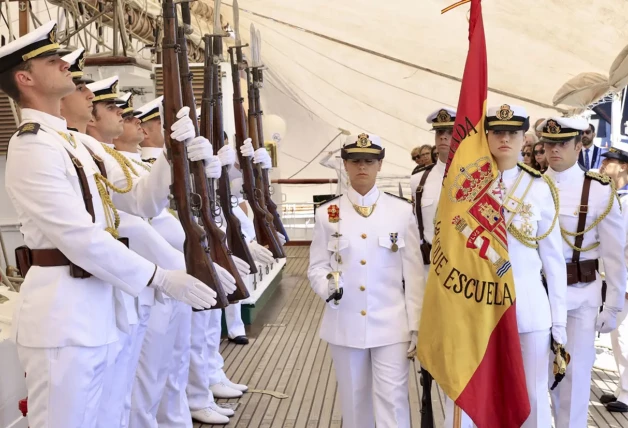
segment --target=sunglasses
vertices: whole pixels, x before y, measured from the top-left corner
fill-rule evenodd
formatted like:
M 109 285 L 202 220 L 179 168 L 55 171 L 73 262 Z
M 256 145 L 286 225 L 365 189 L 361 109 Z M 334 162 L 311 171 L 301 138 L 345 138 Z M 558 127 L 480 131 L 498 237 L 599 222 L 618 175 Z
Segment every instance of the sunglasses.
M 416 160 L 420 158 L 422 156 L 419 154 L 414 156 L 413 155 L 412 160 Z
M 541 150 L 537 151 L 534 151 L 534 154 L 535 156 L 540 154 L 541 155 L 545 154 L 545 150 Z
M 530 157 L 532 154 L 529 152 L 522 152 L 522 155 L 525 157 Z
M 584 134 L 592 134 L 592 130 L 590 129 L 588 130 L 583 131 Z

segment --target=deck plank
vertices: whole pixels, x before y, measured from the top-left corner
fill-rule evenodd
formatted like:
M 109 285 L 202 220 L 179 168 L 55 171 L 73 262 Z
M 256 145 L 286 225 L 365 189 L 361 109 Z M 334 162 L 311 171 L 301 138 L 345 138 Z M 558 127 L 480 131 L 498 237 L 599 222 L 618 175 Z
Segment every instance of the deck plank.
M 288 259 L 278 294 L 272 299 L 278 299 L 272 313 L 254 327 L 259 333 L 254 337 L 249 336 L 250 342 L 247 346 L 235 345 L 225 340 L 221 342 L 221 352 L 225 360 L 224 370 L 232 381 L 246 384 L 252 389 L 268 389 L 287 394 L 288 398 L 281 400 L 267 395 L 252 393 L 245 395 L 239 399 L 218 401 L 238 403 L 236 414 L 225 427 L 262 428 L 342 428 L 341 411 L 336 384 L 336 377 L 328 345 L 319 339 L 318 331 L 325 304 L 312 291 L 307 280 L 307 271 L 309 260 L 309 247 L 286 247 Z M 610 413 L 599 402 L 600 395 L 613 391 L 618 383 L 617 373 L 594 369 L 592 377 L 588 427 L 611 427 L 628 428 L 628 418 L 626 414 Z M 413 362 L 410 369 L 409 384 L 409 394 L 412 428 L 420 428 L 420 403 L 422 392 L 418 362 Z M 433 383 L 432 404 L 436 428 L 444 424 L 444 394 L 437 385 Z M 194 428 L 208 428 L 212 426 L 195 423 Z

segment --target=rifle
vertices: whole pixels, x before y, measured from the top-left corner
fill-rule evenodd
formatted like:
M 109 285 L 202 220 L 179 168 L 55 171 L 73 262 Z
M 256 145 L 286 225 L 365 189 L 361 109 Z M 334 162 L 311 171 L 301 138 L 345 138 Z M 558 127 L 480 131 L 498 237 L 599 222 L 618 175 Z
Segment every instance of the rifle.
M 194 216 L 200 208 L 197 203 L 192 203 L 192 192 L 189 174 L 187 151 L 184 143 L 171 139 L 169 132 L 165 132 L 165 142 L 169 159 L 172 166 L 173 181 L 171 187 L 179 218 L 185 233 L 184 252 L 187 273 L 211 287 L 217 294 L 217 304 L 212 308 L 223 308 L 229 304 L 212 261 L 207 243 L 207 237 L 204 231 L 197 223 Z M 164 125 L 167 130 L 171 128 L 177 113 L 182 108 L 181 87 L 177 54 L 179 47 L 176 43 L 176 30 L 177 22 L 175 5 L 172 0 L 163 0 L 163 20 L 164 30 L 163 47 L 164 105 Z
M 254 92 L 254 96 L 257 125 L 257 129 L 258 137 L 257 141 L 253 140 L 254 149 L 258 149 L 260 145 L 264 143 L 263 124 L 263 112 L 261 104 L 261 98 L 260 89 L 263 85 L 263 73 L 261 63 L 257 63 L 257 67 L 253 67 L 252 71 Z M 272 199 L 270 191 L 271 187 L 267 169 L 262 169 L 262 181 L 266 204 L 267 209 L 273 217 L 273 224 L 277 232 L 281 233 L 285 237 L 287 242 L 289 241 L 287 233 L 277 210 L 277 206 Z M 256 36 L 256 49 L 259 60 L 261 58 L 261 36 L 258 29 Z
M 421 410 L 420 409 L 421 417 L 421 428 L 434 428 L 434 422 L 432 405 L 431 392 L 431 388 L 433 379 L 430 373 L 425 369 L 421 368 L 421 383 L 422 387 Z
M 221 79 L 222 75 L 220 65 L 222 61 L 222 44 L 221 35 L 222 31 L 219 18 L 220 0 L 216 0 L 214 18 L 213 55 L 205 59 L 205 85 L 210 84 L 203 89 L 208 92 L 203 94 L 212 100 L 210 104 L 213 109 L 213 114 L 206 115 L 207 119 L 213 119 L 211 131 L 213 146 L 217 151 L 225 145 L 224 138 L 222 91 Z M 235 255 L 248 263 L 253 274 L 257 272 L 256 263 L 251 254 L 241 229 L 241 223 L 233 211 L 232 197 L 229 176 L 229 166 L 223 166 L 218 188 L 219 199 L 223 214 L 227 224 L 227 236 L 229 247 Z M 209 36 L 205 36 L 206 54 L 210 53 L 207 44 L 212 44 Z M 208 68 L 212 70 L 208 77 Z
M 234 18 L 236 38 L 236 46 L 229 48 L 230 59 L 232 70 L 233 92 L 233 100 L 236 136 L 235 135 L 236 148 L 243 177 L 243 191 L 254 213 L 254 224 L 256 236 L 258 243 L 269 248 L 275 258 L 285 258 L 284 253 L 272 224 L 272 218 L 266 210 L 262 192 L 256 187 L 256 183 L 261 174 L 260 166 L 253 164 L 251 158 L 243 156 L 240 150 L 247 135 L 247 127 L 240 84 L 239 73 L 241 69 L 246 69 L 246 65 L 243 59 L 241 39 L 240 39 L 237 1 L 234 1 Z
M 226 247 L 225 236 L 213 220 L 211 213 L 212 203 L 208 186 L 208 181 L 202 161 L 189 162 L 194 181 L 194 186 L 200 200 L 200 218 L 206 234 L 211 256 L 216 262 L 233 276 L 236 282 L 236 290 L 226 298 L 229 302 L 233 302 L 245 299 L 249 297 L 248 291 L 231 256 L 231 252 Z M 192 85 L 193 76 L 189 68 L 185 33 L 183 28 L 178 28 L 179 60 L 179 70 L 181 81 L 181 86 L 184 105 L 189 107 L 189 114 L 198 136 L 198 124 L 196 114 L 196 105 Z M 182 10 L 189 9 L 189 3 L 184 1 L 181 5 Z M 184 18 L 187 13 L 183 13 Z

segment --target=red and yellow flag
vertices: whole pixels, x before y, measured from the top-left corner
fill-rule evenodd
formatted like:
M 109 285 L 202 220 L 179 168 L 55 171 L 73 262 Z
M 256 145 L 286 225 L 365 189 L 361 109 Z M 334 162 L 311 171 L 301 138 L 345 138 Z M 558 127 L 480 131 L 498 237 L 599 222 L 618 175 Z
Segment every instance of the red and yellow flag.
M 424 298 L 419 337 L 418 355 L 422 366 L 429 371 L 442 389 L 463 410 L 467 413 L 478 427 L 503 428 L 520 427 L 530 412 L 516 318 L 515 287 L 507 246 L 506 230 L 501 209 L 502 197 L 497 181 L 497 167 L 490 153 L 484 127 L 487 93 L 487 56 L 480 0 L 471 0 L 469 35 L 469 50 L 465 66 L 450 152 L 436 219 L 430 269 Z

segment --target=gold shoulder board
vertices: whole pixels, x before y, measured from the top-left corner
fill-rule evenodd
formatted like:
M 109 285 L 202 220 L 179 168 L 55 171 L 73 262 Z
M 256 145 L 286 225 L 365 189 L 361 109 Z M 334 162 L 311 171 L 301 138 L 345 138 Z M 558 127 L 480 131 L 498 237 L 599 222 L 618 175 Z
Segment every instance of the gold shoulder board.
M 608 185 L 611 184 L 611 179 L 609 176 L 590 171 L 588 171 L 584 174 L 588 177 L 589 177 L 594 180 L 599 182 L 604 185 Z
M 539 171 L 519 161 L 518 165 L 520 168 L 529 174 L 537 178 L 538 178 L 542 177 L 542 173 Z

